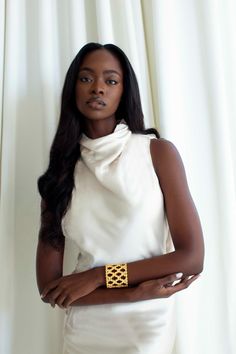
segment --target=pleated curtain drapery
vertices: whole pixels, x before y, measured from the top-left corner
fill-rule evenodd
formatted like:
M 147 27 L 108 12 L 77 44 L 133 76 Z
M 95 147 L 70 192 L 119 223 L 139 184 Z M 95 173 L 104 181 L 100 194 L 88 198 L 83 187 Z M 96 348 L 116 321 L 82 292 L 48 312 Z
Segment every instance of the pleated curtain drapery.
M 139 83 L 146 125 L 157 127 L 163 137 L 173 142 L 182 156 L 191 192 L 200 216 L 204 233 L 206 250 L 205 266 L 201 277 L 186 290 L 177 294 L 177 334 L 174 354 L 236 354 L 234 332 L 236 325 L 236 312 L 233 273 L 236 268 L 235 239 L 236 193 L 235 189 L 236 147 L 234 136 L 236 129 L 236 73 L 235 69 L 236 55 L 236 4 L 234 0 L 83 0 L 0 0 L 0 66 L 1 134 L 0 155 L 1 159 L 0 250 L 1 286 L 0 297 L 0 354 L 61 354 L 63 313 L 60 309 L 53 309 L 41 301 L 37 289 L 35 273 L 35 257 L 39 224 L 39 199 L 36 182 L 47 166 L 49 149 L 56 128 L 60 107 L 60 95 L 66 72 L 72 60 L 82 46 L 88 42 L 114 43 L 124 50 L 134 67 Z M 68 250 L 72 245 L 66 244 L 65 272 L 70 272 L 76 260 L 68 260 Z

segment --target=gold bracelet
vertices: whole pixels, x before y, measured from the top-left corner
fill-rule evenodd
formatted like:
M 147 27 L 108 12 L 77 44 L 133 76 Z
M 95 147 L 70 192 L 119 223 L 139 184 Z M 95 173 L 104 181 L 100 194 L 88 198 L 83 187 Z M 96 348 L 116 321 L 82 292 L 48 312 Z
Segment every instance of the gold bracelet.
M 128 287 L 128 277 L 127 264 L 125 263 L 121 263 L 123 264 L 109 264 L 105 265 L 106 286 L 108 288 L 113 288 Z

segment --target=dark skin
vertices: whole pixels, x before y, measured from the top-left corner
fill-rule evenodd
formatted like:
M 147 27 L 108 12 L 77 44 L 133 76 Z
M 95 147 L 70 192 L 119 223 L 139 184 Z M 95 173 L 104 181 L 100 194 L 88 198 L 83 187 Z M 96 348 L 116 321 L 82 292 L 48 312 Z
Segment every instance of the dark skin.
M 152 139 L 150 145 L 150 152 L 152 157 L 153 165 L 163 193 L 166 213 L 174 245 L 175 251 L 171 253 L 133 262 L 127 264 L 128 268 L 129 288 L 107 289 L 105 285 L 105 266 L 99 267 L 79 273 L 63 276 L 63 264 L 64 246 L 57 250 L 48 245 L 43 244 L 39 237 L 36 262 L 38 287 L 44 302 L 64 308 L 69 306 L 88 305 L 139 301 L 150 299 L 168 297 L 186 288 L 196 279 L 203 269 L 204 249 L 202 230 L 197 212 L 188 187 L 185 171 L 180 155 L 172 143 L 164 139 Z M 84 116 L 86 126 L 85 131 L 86 135 L 93 139 L 109 134 L 114 131 L 116 125 L 115 114 L 123 92 L 123 73 L 119 62 L 111 53 L 104 49 L 100 49 L 88 54 L 81 65 L 76 86 L 76 99 L 77 107 Z M 181 280 L 176 285 L 171 286 L 177 279 Z M 175 277 L 177 273 L 182 273 L 180 278 Z M 96 99 L 91 103 L 87 103 L 91 98 Z M 105 105 L 101 104 L 100 100 L 104 101 Z M 42 218 L 41 231 L 44 222 Z M 42 201 L 42 210 L 45 205 Z

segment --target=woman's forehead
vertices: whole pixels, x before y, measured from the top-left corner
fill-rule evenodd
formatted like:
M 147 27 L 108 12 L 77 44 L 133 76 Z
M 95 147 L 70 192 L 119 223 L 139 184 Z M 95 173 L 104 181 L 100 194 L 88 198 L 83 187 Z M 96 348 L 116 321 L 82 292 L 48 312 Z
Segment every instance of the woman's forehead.
M 84 70 L 88 70 L 92 71 L 99 70 L 105 71 L 108 73 L 117 72 L 120 76 L 123 72 L 121 64 L 118 58 L 113 54 L 107 50 L 105 49 L 99 49 L 86 54 L 86 55 L 82 61 L 82 62 L 79 69 L 80 71 Z

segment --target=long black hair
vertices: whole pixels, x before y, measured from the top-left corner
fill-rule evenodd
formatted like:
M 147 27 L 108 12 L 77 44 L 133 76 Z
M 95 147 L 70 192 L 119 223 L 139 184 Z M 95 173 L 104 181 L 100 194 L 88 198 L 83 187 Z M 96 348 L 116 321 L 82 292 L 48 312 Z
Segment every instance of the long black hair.
M 161 137 L 155 128 L 145 129 L 139 90 L 137 79 L 133 69 L 125 53 L 118 47 L 112 44 L 101 44 L 91 42 L 82 47 L 72 62 L 67 72 L 62 92 L 61 101 L 61 108 L 58 126 L 51 148 L 50 153 L 49 165 L 46 171 L 38 180 L 38 189 L 42 199 L 42 212 L 41 216 L 43 221 L 40 232 L 40 237 L 43 242 L 48 243 L 53 247 L 57 249 L 61 247 L 64 243 L 64 238 L 61 227 L 61 220 L 69 205 L 71 198 L 74 185 L 73 175 L 76 162 L 80 157 L 80 139 L 83 132 L 83 118 L 76 105 L 75 94 L 75 88 L 79 69 L 82 62 L 86 55 L 91 52 L 100 49 L 106 49 L 118 59 L 123 69 L 123 92 L 120 103 L 116 112 L 115 117 L 117 121 L 124 119 L 132 133 L 155 134 L 157 138 Z

